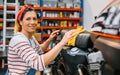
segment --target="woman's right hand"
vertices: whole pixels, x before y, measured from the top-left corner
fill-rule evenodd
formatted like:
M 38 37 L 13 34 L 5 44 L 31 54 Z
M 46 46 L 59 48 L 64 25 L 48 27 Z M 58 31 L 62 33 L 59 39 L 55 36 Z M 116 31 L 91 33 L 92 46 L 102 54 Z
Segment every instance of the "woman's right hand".
M 65 45 L 70 39 L 76 35 L 75 32 L 77 32 L 77 29 L 73 29 L 65 33 L 61 41 L 59 42 L 63 45 Z

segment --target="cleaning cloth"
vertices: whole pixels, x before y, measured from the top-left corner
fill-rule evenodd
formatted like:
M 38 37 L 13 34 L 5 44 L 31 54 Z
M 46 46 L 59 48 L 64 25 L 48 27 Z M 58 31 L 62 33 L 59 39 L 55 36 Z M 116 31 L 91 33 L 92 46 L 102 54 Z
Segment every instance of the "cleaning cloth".
M 81 33 L 85 32 L 86 30 L 81 26 L 77 26 L 77 28 L 78 32 L 76 32 L 72 33 L 76 35 L 70 39 L 67 44 L 69 46 L 75 46 L 75 41 L 77 36 Z

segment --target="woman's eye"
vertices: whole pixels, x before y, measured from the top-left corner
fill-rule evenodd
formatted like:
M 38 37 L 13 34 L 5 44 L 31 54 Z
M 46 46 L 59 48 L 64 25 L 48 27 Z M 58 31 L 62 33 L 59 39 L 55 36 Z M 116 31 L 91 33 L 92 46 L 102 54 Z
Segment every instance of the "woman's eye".
M 26 18 L 26 20 L 30 20 L 30 18 Z
M 37 18 L 33 18 L 33 20 L 37 20 Z

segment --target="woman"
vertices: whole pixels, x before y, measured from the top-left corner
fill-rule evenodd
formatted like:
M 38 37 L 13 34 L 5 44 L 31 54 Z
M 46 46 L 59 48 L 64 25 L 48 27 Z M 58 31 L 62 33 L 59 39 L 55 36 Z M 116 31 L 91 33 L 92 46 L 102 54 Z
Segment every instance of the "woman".
M 22 7 L 18 14 L 16 23 L 15 28 L 15 34 L 12 39 L 11 39 L 9 44 L 8 59 L 8 65 L 9 75 L 26 75 L 28 72 L 30 68 L 32 68 L 36 70 L 41 71 L 45 69 L 45 65 L 46 66 L 52 62 L 50 61 L 53 61 L 59 53 L 64 45 L 68 42 L 68 40 L 74 36 L 76 35 L 72 33 L 77 31 L 76 29 L 72 30 L 66 33 L 60 42 L 53 48 L 49 51 L 50 52 L 44 53 L 44 52 L 47 48 L 50 43 L 54 38 L 55 37 L 59 34 L 59 30 L 53 32 L 50 36 L 43 44 L 39 45 L 35 38 L 34 38 L 33 34 L 35 33 L 38 21 L 36 12 L 35 11 L 31 6 L 26 5 Z

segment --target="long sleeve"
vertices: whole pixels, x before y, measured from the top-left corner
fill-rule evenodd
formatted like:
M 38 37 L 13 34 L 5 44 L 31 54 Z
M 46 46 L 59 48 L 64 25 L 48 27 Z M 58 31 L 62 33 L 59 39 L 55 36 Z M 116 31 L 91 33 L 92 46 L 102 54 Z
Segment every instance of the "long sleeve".
M 28 72 L 29 69 L 32 68 L 36 69 L 36 70 L 40 71 L 44 70 L 45 66 L 44 64 L 43 55 L 39 55 L 34 48 L 31 47 L 29 43 L 23 36 L 19 35 L 14 37 L 13 37 L 10 42 L 9 46 L 8 57 L 8 64 L 9 72 L 11 73 L 15 73 L 17 75 L 23 75 Z

